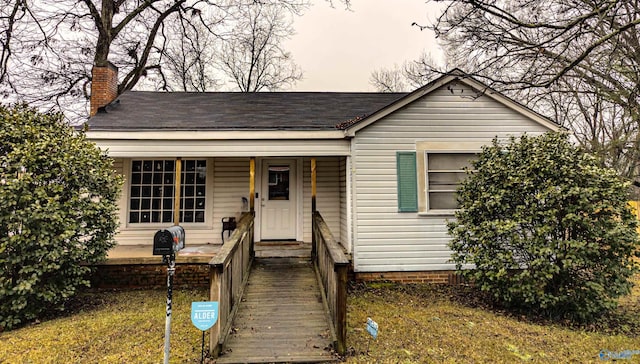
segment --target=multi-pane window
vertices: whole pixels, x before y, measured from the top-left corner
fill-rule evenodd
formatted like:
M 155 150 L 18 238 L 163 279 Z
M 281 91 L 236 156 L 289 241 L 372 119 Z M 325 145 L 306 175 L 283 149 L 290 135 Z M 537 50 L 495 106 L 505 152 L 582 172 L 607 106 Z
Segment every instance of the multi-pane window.
M 426 153 L 426 163 L 427 171 L 426 176 L 427 198 L 428 210 L 453 210 L 459 208 L 456 198 L 456 191 L 459 184 L 466 176 L 464 169 L 466 167 L 471 167 L 471 162 L 475 157 L 475 153 Z
M 132 160 L 131 165 L 129 223 L 173 223 L 175 187 L 175 176 L 176 164 L 175 160 Z M 205 223 L 206 173 L 206 160 L 183 160 L 182 165 L 180 203 L 180 223 Z

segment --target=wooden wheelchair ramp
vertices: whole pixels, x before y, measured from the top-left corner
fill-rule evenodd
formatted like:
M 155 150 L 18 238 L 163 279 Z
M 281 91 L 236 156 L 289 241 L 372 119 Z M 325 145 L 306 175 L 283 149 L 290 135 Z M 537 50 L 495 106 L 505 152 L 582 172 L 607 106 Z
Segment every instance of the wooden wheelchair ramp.
M 333 339 L 329 323 L 329 318 L 318 283 L 312 262 L 303 258 L 263 258 L 255 260 L 232 326 L 232 330 L 225 343 L 216 363 L 240 363 L 329 362 L 337 360 L 331 347 Z

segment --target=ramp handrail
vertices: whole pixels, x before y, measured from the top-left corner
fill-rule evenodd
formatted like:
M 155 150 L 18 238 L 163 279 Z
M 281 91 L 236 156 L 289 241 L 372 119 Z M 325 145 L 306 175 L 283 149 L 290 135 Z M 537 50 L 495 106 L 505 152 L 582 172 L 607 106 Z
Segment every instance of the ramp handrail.
M 321 278 L 321 288 L 324 292 L 330 313 L 331 321 L 336 337 L 335 350 L 342 355 L 346 352 L 346 321 L 347 277 L 349 260 L 338 243 L 335 240 L 332 234 L 320 213 L 316 211 L 313 215 L 313 246 L 312 250 L 315 254 L 312 258 L 315 266 Z
M 236 228 L 227 241 L 209 263 L 210 267 L 210 300 L 219 302 L 218 322 L 210 329 L 210 349 L 214 358 L 218 356 L 229 333 L 233 319 L 237 310 L 239 301 L 247 281 L 254 254 L 253 248 L 254 240 L 254 213 L 245 211 L 238 222 Z

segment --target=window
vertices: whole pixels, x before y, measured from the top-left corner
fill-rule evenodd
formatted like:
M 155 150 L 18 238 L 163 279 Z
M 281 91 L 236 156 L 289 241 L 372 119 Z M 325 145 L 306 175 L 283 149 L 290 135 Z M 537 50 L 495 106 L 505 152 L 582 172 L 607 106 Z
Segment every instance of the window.
M 426 162 L 426 184 L 427 202 L 428 210 L 454 210 L 459 207 L 456 198 L 456 191 L 459 184 L 466 176 L 464 169 L 466 167 L 471 167 L 471 160 L 475 158 L 475 153 L 427 152 L 425 156 Z
M 128 219 L 129 223 L 173 223 L 173 218 L 175 179 L 175 173 L 176 165 L 175 160 L 132 160 L 131 165 L 130 196 L 129 215 Z M 205 223 L 206 175 L 206 160 L 183 160 L 181 178 L 180 223 Z
M 269 200 L 289 200 L 289 178 L 290 168 L 287 166 L 270 166 L 268 169 L 269 186 L 268 195 Z

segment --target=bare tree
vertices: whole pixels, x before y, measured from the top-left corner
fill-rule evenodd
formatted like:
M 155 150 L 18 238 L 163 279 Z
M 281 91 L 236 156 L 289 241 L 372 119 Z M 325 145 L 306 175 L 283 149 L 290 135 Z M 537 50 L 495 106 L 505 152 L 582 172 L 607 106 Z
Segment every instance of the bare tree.
M 449 62 L 462 66 L 467 72 L 482 79 L 493 87 L 525 101 L 539 111 L 553 116 L 574 131 L 583 145 L 601 155 L 605 164 L 615 167 L 628 178 L 638 179 L 640 157 L 640 46 L 639 40 L 640 20 L 640 2 L 629 0 L 596 1 L 586 0 L 542 0 L 538 1 L 518 0 L 453 0 L 432 28 L 448 50 Z
M 3 93 L 13 101 L 23 101 L 42 108 L 54 108 L 64 111 L 69 119 L 77 120 L 86 116 L 92 65 L 105 65 L 109 60 L 119 68 L 120 74 L 118 89 L 119 93 L 133 88 L 144 77 L 161 68 L 159 49 L 163 49 L 168 44 L 162 32 L 166 24 L 177 21 L 198 22 L 207 27 L 218 22 L 223 16 L 228 5 L 222 0 L 214 4 L 208 0 L 156 0 L 138 1 L 116 0 L 64 0 L 53 2 L 18 0 L 1 0 L 5 3 L 2 12 L 8 12 L 9 7 L 16 10 L 0 20 L 13 23 L 13 31 L 7 31 L 2 43 L 6 56 L 2 64 L 4 76 L 0 83 Z
M 221 85 L 215 65 L 217 56 L 219 56 L 218 50 L 221 39 L 219 35 L 215 35 L 205 29 L 201 25 L 180 21 L 167 27 L 167 32 L 162 35 L 171 41 L 162 49 L 157 50 L 161 53 L 163 68 L 158 72 L 160 77 L 154 80 L 156 84 L 154 88 L 170 91 L 177 91 L 204 92 L 218 89 Z
M 177 24 L 199 33 L 205 30 L 214 38 L 218 36 L 218 30 L 230 16 L 230 12 L 241 3 L 249 7 L 262 5 L 281 4 L 295 8 L 301 2 L 297 0 L 136 0 L 59 0 L 54 2 L 19 0 L 0 0 L 0 47 L 0 92 L 8 101 L 23 101 L 42 108 L 63 110 L 69 119 L 77 121 L 87 116 L 87 102 L 92 65 L 105 65 L 109 61 L 116 65 L 120 72 L 118 92 L 123 92 L 141 84 L 141 80 L 147 79 L 146 85 L 158 85 L 163 83 L 152 78 L 162 78 L 167 46 L 173 46 L 175 39 L 167 29 L 168 24 Z
M 370 76 L 369 83 L 379 92 L 386 92 L 390 93 L 395 92 L 406 92 L 410 90 L 402 67 L 396 64 L 391 68 L 382 68 L 372 71 Z
M 291 85 L 301 78 L 301 73 L 281 44 L 293 34 L 292 22 L 294 16 L 299 15 L 308 4 L 302 1 L 298 3 L 256 3 L 252 4 L 240 3 L 229 8 L 223 25 L 219 27 L 215 37 L 208 32 L 198 29 L 198 24 L 178 23 L 172 26 L 167 37 L 173 39 L 163 53 L 164 61 L 159 88 L 168 90 L 205 91 L 223 87 L 248 92 L 267 90 L 273 91 Z
M 411 61 L 405 61 L 401 66 L 395 65 L 391 68 L 384 68 L 372 71 L 370 78 L 370 83 L 378 92 L 404 92 L 411 91 L 426 84 L 439 74 L 444 72 L 444 68 L 440 67 L 429 53 L 423 52 L 417 60 Z
M 8 67 L 7 64 L 12 53 L 12 43 L 15 25 L 26 13 L 22 10 L 23 6 L 21 1 L 2 0 L 0 3 L 0 45 L 2 49 L 0 53 L 0 84 L 6 79 Z
M 290 53 L 285 51 L 282 46 L 283 41 L 293 34 L 292 20 L 279 6 L 272 4 L 260 4 L 256 6 L 241 4 L 238 7 L 237 21 L 229 37 L 224 41 L 218 65 L 222 71 L 241 92 L 257 92 L 263 90 L 275 91 L 290 86 L 302 78 L 302 72 L 292 59 Z

